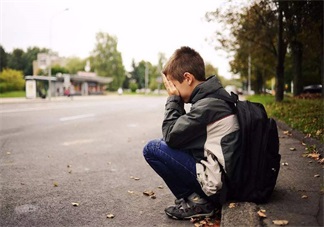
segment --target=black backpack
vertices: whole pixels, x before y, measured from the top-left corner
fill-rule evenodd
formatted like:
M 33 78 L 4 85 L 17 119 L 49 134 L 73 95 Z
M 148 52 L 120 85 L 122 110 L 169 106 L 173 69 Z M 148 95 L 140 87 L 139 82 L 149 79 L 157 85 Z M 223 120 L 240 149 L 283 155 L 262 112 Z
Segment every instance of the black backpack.
M 264 107 L 261 103 L 239 100 L 237 95 L 232 92 L 230 98 L 228 97 L 216 94 L 216 98 L 222 99 L 230 104 L 237 115 L 240 128 L 241 144 L 241 148 L 235 156 L 235 164 L 234 169 L 231 175 L 226 174 L 223 170 L 224 176 L 223 188 L 221 192 L 221 203 L 231 200 L 242 201 L 260 203 L 264 203 L 268 201 L 275 187 L 280 167 L 279 140 L 276 121 L 268 117 Z

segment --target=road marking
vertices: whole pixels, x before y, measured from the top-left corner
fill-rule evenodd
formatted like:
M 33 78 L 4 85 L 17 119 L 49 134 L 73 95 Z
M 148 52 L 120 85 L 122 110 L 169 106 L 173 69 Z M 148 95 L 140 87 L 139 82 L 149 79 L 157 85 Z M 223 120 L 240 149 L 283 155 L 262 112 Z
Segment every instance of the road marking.
M 60 118 L 60 121 L 67 121 L 81 119 L 86 118 L 93 117 L 96 115 L 94 114 L 85 114 L 81 115 L 77 115 L 73 116 L 65 117 Z

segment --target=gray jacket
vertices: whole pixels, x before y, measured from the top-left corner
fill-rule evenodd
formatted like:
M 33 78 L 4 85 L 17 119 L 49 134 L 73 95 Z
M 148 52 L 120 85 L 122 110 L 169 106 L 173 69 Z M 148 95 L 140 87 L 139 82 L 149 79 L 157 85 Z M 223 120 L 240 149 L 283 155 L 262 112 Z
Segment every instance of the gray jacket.
M 197 86 L 194 90 L 189 101 L 192 105 L 190 111 L 186 113 L 182 99 L 178 96 L 170 96 L 167 100 L 165 107 L 165 115 L 162 127 L 163 137 L 168 146 L 178 149 L 191 151 L 196 160 L 196 165 L 197 179 L 206 195 L 210 196 L 218 192 L 222 187 L 221 166 L 230 176 L 232 172 L 235 160 L 233 155 L 240 145 L 239 134 L 239 127 L 237 118 L 229 104 L 222 100 L 213 97 L 217 93 L 227 96 L 229 96 L 218 80 L 215 76 L 211 76 L 205 81 Z

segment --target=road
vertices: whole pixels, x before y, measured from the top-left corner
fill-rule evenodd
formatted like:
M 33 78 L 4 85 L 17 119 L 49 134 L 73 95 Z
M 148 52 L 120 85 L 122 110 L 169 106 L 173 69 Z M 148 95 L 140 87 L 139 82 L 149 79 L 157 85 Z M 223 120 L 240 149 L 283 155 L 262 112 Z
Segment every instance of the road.
M 161 137 L 161 122 L 163 118 L 166 96 L 145 97 L 141 96 L 101 96 L 96 98 L 77 98 L 58 101 L 44 101 L 0 104 L 0 226 L 192 226 L 191 222 L 176 222 L 166 217 L 163 210 L 165 206 L 173 203 L 174 199 L 166 185 L 146 163 L 142 155 L 142 149 L 146 142 L 151 139 Z M 153 190 L 156 195 L 156 200 L 142 194 L 146 190 Z M 114 218 L 108 219 L 107 214 L 113 214 Z

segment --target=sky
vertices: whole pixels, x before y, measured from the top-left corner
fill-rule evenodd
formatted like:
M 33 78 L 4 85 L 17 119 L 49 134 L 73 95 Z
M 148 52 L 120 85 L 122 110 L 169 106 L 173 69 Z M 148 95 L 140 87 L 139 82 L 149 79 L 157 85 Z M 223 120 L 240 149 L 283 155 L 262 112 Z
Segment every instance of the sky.
M 0 43 L 7 53 L 16 48 L 20 48 L 26 51 L 28 47 L 36 46 L 42 48 L 49 48 L 58 53 L 63 57 L 70 57 L 74 56 L 82 58 L 88 57 L 95 46 L 97 32 L 103 32 L 116 37 L 118 41 L 117 50 L 121 52 L 124 66 L 127 70 L 131 70 L 131 64 L 133 59 L 137 62 L 148 61 L 155 65 L 158 63 L 158 54 L 163 52 L 168 59 L 176 49 L 182 46 L 190 46 L 200 53 L 206 63 L 210 63 L 219 70 L 220 75 L 230 79 L 232 75 L 229 71 L 229 59 L 226 52 L 214 49 L 215 44 L 208 42 L 221 27 L 214 23 L 208 23 L 204 18 L 206 12 L 214 11 L 219 7 L 226 7 L 228 0 L 54 0 L 0 0 Z

